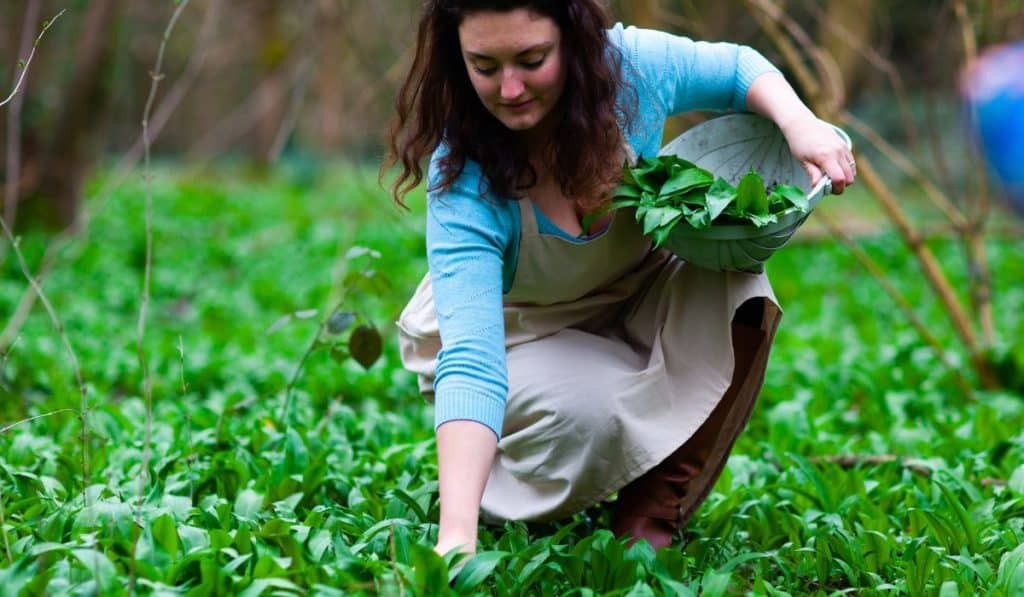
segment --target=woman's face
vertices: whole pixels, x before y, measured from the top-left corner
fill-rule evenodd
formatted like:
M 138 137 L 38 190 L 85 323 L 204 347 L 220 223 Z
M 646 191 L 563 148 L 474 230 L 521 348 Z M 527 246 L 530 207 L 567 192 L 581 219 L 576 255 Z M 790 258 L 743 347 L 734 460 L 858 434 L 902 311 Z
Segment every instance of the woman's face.
M 550 18 L 524 8 L 506 12 L 484 11 L 471 13 L 463 18 L 458 30 L 462 54 L 472 85 L 486 109 L 508 128 L 515 131 L 527 131 L 542 123 L 558 103 L 565 85 L 565 67 L 561 46 L 561 33 L 556 23 Z

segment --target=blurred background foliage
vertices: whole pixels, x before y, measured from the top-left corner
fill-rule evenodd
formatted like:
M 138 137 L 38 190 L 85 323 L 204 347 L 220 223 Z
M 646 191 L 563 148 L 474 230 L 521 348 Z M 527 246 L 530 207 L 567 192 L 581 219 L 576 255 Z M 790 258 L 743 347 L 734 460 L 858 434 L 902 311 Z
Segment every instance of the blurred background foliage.
M 419 0 L 191 0 L 168 43 L 162 86 L 151 125 L 158 133 L 153 151 L 193 162 L 238 155 L 261 166 L 285 156 L 341 157 L 379 163 L 395 90 L 409 62 Z M 73 221 L 87 174 L 104 159 L 139 154 L 140 123 L 159 44 L 174 5 L 171 1 L 81 0 L 14 0 L 0 4 L 0 81 L 14 83 L 23 52 L 43 21 L 64 8 L 68 10 L 46 35 L 25 82 L 15 147 L 11 138 L 12 118 L 0 120 L 4 154 L 20 150 L 19 189 L 21 221 L 63 226 Z M 916 130 L 933 131 L 955 144 L 962 140 L 956 121 L 958 72 L 965 59 L 965 47 L 952 0 L 789 0 L 773 3 L 815 38 L 811 41 L 833 56 L 842 87 L 838 100 L 896 144 L 911 143 Z M 615 18 L 629 24 L 659 28 L 708 40 L 730 40 L 750 44 L 782 66 L 784 62 L 753 15 L 755 2 L 736 0 L 618 0 L 611 3 Z M 973 0 L 967 3 L 978 44 L 984 46 L 1024 36 L 1021 1 Z M 907 126 L 907 113 L 897 109 L 894 92 L 904 92 L 922 127 Z M 669 126 L 668 134 L 677 133 L 685 122 Z
M 395 92 L 412 58 L 419 0 L 245 0 L 71 0 L 18 0 L 0 5 L 0 79 L 16 87 L 42 25 L 51 23 L 17 95 L 7 104 L 0 128 L 3 173 L 2 218 L 16 230 L 62 230 L 61 239 L 85 236 L 88 226 L 87 197 L 99 208 L 143 159 L 142 122 L 155 77 L 160 84 L 147 122 L 154 157 L 192 170 L 226 162 L 243 165 L 249 175 L 268 177 L 273 168 L 285 166 L 313 187 L 340 163 L 354 163 L 367 172 L 381 163 Z M 860 181 L 843 202 L 828 202 L 801 232 L 801 238 L 830 236 L 845 243 L 936 353 L 946 350 L 922 322 L 917 305 L 900 294 L 878 259 L 857 247 L 854 238 L 885 230 L 902 238 L 905 258 L 918 261 L 920 275 L 944 310 L 971 365 L 973 379 L 958 378 L 962 390 L 1013 386 L 1000 371 L 1024 368 L 1018 339 L 1001 337 L 986 238 L 993 234 L 1020 236 L 1022 223 L 1006 214 L 971 138 L 960 82 L 963 73 L 986 49 L 1024 37 L 1023 0 L 719 0 L 614 0 L 609 5 L 616 20 L 702 39 L 741 42 L 760 50 L 779 66 L 817 114 L 852 133 Z M 961 261 L 941 265 L 925 241 L 936 236 L 956 240 L 962 248 Z M 0 338 L 0 351 L 7 348 L 34 299 L 28 291 Z M 696 113 L 673 118 L 664 131 L 668 139 L 709 114 Z M 60 244 L 54 242 L 36 270 L 41 281 L 52 271 Z M 106 184 L 85 197 L 92 174 L 102 174 Z M 389 195 L 382 189 L 376 196 L 386 205 Z M 0 242 L 0 263 L 8 250 Z

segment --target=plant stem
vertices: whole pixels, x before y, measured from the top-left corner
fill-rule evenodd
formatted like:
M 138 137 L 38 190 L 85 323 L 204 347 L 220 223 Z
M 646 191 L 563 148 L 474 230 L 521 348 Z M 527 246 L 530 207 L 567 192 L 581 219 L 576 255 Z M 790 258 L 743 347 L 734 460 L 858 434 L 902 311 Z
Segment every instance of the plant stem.
M 192 466 L 194 457 L 194 449 L 192 435 L 191 411 L 186 411 L 186 432 L 189 450 L 186 462 L 189 477 L 190 495 L 190 500 L 194 499 L 194 475 Z M 184 359 L 184 349 L 182 337 L 179 334 L 179 364 L 182 404 L 186 404 L 187 385 L 185 380 L 184 371 L 185 366 Z
M 76 409 L 65 408 L 54 411 L 38 415 L 14 422 L 0 428 L 0 435 L 5 434 L 16 426 L 63 413 L 77 413 Z
M 139 510 L 137 514 L 137 522 L 141 512 L 141 506 L 145 484 L 148 480 L 148 472 L 152 426 L 152 381 L 149 371 L 144 349 L 145 329 L 149 305 L 153 260 L 153 215 L 151 159 L 151 142 L 148 122 L 159 84 L 162 78 L 161 69 L 168 39 L 179 17 L 190 0 L 182 0 L 174 11 L 164 33 L 159 49 L 155 67 L 151 74 L 151 86 L 145 106 L 142 122 L 144 145 L 145 228 L 146 244 L 146 252 L 141 303 L 137 327 L 137 350 L 143 381 L 143 393 L 146 406 L 146 418 L 142 465 L 139 478 Z
M 94 214 L 100 212 L 113 194 L 128 177 L 129 173 L 141 158 L 143 150 L 143 139 L 141 133 L 139 138 L 118 164 L 101 189 L 96 193 L 95 198 L 84 205 L 80 216 L 73 226 L 69 226 L 57 234 L 48 244 L 36 277 L 42 286 L 55 267 L 58 256 L 69 246 L 75 246 L 77 254 L 82 253 L 89 234 L 89 224 Z M 222 0 L 215 0 L 208 9 L 196 43 L 198 48 L 184 73 L 161 102 L 150 122 L 150 137 L 154 137 L 160 132 L 201 71 L 209 40 L 213 34 Z M 4 350 L 16 335 L 32 310 L 36 296 L 31 290 L 26 290 L 19 302 L 17 309 L 0 335 L 0 350 Z M 72 263 L 77 256 L 64 259 Z
M 285 401 L 279 418 L 282 424 L 287 424 L 292 402 L 291 398 L 295 383 L 297 382 L 306 362 L 310 356 L 316 349 L 317 345 L 317 341 L 324 329 L 324 324 L 320 324 L 295 370 L 292 377 L 285 390 Z
M 153 255 L 153 217 L 151 151 L 152 142 L 149 132 L 149 120 L 159 83 L 162 78 L 161 69 L 168 40 L 180 16 L 190 1 L 182 0 L 173 12 L 169 22 L 164 31 L 158 51 L 155 67 L 150 74 L 151 84 L 142 119 L 144 155 L 145 223 L 146 251 L 142 294 L 137 329 L 137 350 L 143 384 L 143 392 L 146 408 L 146 419 L 142 460 L 139 475 L 139 482 L 136 513 L 136 530 L 142 527 L 141 515 L 149 473 L 149 463 L 151 456 L 152 422 L 153 416 L 152 383 L 144 348 L 145 331 L 150 295 Z M 128 592 L 132 593 L 135 586 L 136 574 L 135 559 L 138 540 L 132 542 L 132 556 Z
M 10 543 L 6 527 L 6 521 L 4 505 L 3 484 L 4 483 L 0 482 L 0 534 L 2 532 L 6 554 L 9 563 L 13 565 L 14 562 L 10 546 Z

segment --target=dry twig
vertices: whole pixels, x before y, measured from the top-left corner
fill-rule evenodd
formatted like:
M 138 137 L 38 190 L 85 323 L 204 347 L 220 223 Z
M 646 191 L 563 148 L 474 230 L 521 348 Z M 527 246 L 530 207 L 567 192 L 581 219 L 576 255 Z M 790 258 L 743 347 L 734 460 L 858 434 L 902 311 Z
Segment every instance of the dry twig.
M 918 316 L 910 302 L 891 282 L 878 264 L 849 237 L 844 230 L 840 227 L 827 215 L 819 212 L 818 216 L 832 235 L 840 240 L 853 254 L 861 264 L 876 280 L 887 294 L 894 300 L 901 311 L 921 337 L 934 351 L 948 371 L 952 374 L 956 383 L 969 399 L 974 399 L 974 392 L 959 369 L 950 362 L 946 356 L 945 349 L 939 340 L 932 334 L 922 319 Z
M 108 200 L 127 177 L 130 171 L 142 157 L 142 136 L 140 135 L 137 148 L 133 146 L 120 162 L 108 181 L 97 194 L 95 202 L 86 203 L 78 223 L 63 230 L 50 241 L 42 258 L 35 278 L 42 287 L 55 267 L 58 257 L 76 240 L 80 241 L 77 254 L 83 250 L 90 230 L 89 225 L 93 214 L 102 210 Z M 197 42 L 197 58 L 193 57 L 186 71 L 156 109 L 150 128 L 150 138 L 154 140 L 200 72 L 222 0 L 215 0 L 206 13 Z M 14 313 L 0 334 L 0 351 L 5 350 L 15 338 L 34 307 L 36 295 L 30 287 L 23 294 Z M 74 261 L 74 257 L 67 260 Z
M 846 454 L 811 458 L 810 461 L 814 463 L 828 463 L 835 464 L 844 469 L 851 469 L 866 466 L 878 466 L 891 463 L 897 463 L 902 467 L 922 476 L 931 477 L 934 471 L 919 459 L 888 454 L 874 455 L 868 455 Z M 979 484 L 986 487 L 995 486 L 1006 486 L 1007 480 L 992 478 L 982 478 L 977 480 Z
M 51 19 L 43 23 L 43 26 L 33 45 L 30 55 L 21 66 L 22 71 L 20 76 L 9 96 L 0 103 L 0 107 L 4 106 L 14 98 L 19 90 L 24 80 L 38 45 L 47 31 L 54 22 L 66 12 L 66 9 L 63 9 Z

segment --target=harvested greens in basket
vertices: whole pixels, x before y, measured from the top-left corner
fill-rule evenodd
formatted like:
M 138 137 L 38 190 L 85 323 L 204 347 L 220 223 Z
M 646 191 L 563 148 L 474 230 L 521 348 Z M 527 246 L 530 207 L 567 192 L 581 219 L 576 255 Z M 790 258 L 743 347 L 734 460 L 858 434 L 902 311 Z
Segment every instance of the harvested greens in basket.
M 636 220 L 643 223 L 644 233 L 652 235 L 656 246 L 660 246 L 677 224 L 702 229 L 715 225 L 752 225 L 759 228 L 776 222 L 778 217 L 796 211 L 807 212 L 809 208 L 807 196 L 803 190 L 793 185 L 777 184 L 767 189 L 761 176 L 753 171 L 748 172 L 735 186 L 688 161 L 673 155 L 652 158 L 640 158 L 635 167 L 624 167 L 624 180 L 614 193 L 610 208 L 636 207 Z

